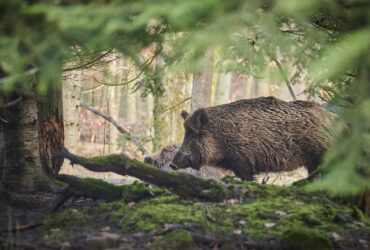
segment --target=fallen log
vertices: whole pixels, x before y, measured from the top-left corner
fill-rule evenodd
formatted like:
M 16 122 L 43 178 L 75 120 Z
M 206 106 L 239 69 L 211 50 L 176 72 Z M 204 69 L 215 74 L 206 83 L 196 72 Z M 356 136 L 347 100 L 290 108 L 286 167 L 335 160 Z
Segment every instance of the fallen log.
M 161 170 L 147 164 L 127 157 L 123 155 L 113 155 L 100 157 L 86 158 L 71 153 L 66 149 L 58 152 L 53 156 L 60 157 L 70 160 L 71 164 L 77 164 L 82 166 L 91 171 L 98 172 L 113 172 L 122 176 L 127 175 L 135 177 L 141 180 L 159 187 L 165 188 L 183 198 L 192 200 L 207 201 L 222 201 L 228 199 L 240 197 L 240 186 L 227 184 L 216 180 L 203 180 L 189 174 L 178 172 Z

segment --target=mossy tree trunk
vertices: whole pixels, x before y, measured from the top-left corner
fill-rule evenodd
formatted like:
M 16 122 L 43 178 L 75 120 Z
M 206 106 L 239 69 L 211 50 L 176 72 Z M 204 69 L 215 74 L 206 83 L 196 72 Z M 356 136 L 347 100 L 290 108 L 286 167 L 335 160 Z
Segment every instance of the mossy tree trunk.
M 3 139 L 2 144 L 3 151 L 2 156 L 1 184 L 7 191 L 22 192 L 31 192 L 49 187 L 49 183 L 46 173 L 57 174 L 63 162 L 63 159 L 52 159 L 53 152 L 60 150 L 63 146 L 63 142 L 64 134 L 63 129 L 62 104 L 61 91 L 55 88 L 50 90 L 44 98 L 37 99 L 35 93 L 23 94 L 20 101 L 2 110 L 2 135 Z M 3 95 L 2 98 L 8 98 Z
M 185 199 L 205 201 L 221 201 L 228 199 L 239 197 L 245 190 L 239 185 L 227 185 L 221 182 L 215 180 L 209 179 L 208 180 L 200 179 L 190 174 L 172 171 L 161 170 L 140 161 L 130 159 L 123 155 L 113 155 L 101 157 L 86 158 L 70 153 L 66 149 L 55 154 L 55 158 L 65 158 L 70 160 L 72 164 L 78 164 L 86 168 L 91 171 L 98 172 L 113 172 L 122 176 L 127 175 L 132 176 L 144 181 L 162 188 L 165 188 Z

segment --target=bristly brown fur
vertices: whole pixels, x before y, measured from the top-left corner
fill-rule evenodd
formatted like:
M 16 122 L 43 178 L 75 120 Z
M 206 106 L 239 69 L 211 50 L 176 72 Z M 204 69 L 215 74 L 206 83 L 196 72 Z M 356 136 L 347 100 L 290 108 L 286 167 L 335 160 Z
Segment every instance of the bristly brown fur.
M 242 100 L 231 103 L 198 110 L 184 120 L 185 134 L 184 142 L 174 160 L 174 164 L 181 168 L 189 167 L 198 168 L 198 164 L 202 165 L 206 164 L 215 165 L 233 170 L 238 177 L 245 179 L 251 179 L 256 174 L 263 172 L 276 172 L 293 170 L 305 165 L 310 173 L 317 168 L 323 155 L 329 145 L 330 135 L 324 131 L 333 123 L 334 115 L 330 114 L 317 104 L 313 102 L 303 101 L 286 102 L 273 97 L 263 97 L 254 99 Z

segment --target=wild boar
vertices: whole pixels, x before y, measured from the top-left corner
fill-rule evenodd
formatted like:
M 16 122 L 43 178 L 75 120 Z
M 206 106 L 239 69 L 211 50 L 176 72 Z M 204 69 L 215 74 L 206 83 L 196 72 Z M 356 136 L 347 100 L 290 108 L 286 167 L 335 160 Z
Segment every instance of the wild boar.
M 184 119 L 185 136 L 182 145 L 174 157 L 171 168 L 176 169 L 191 168 L 199 170 L 202 165 L 210 165 L 232 170 L 240 179 L 252 180 L 254 175 L 269 172 L 275 172 L 290 171 L 303 166 L 311 173 L 317 168 L 320 163 L 321 159 L 329 144 L 331 135 L 329 128 L 334 120 L 334 115 L 325 111 L 319 104 L 307 101 L 296 101 L 286 102 L 273 97 L 261 97 L 253 99 L 241 100 L 232 103 L 211 107 L 198 109 L 190 116 L 185 110 L 180 114 Z
M 160 169 L 165 170 L 172 170 L 169 166 L 178 150 L 179 150 L 180 146 L 179 144 L 171 144 L 164 147 L 160 150 L 154 154 L 145 156 L 144 162 L 152 165 Z M 229 170 L 222 170 L 222 169 L 210 166 L 204 166 L 199 170 L 190 168 L 184 169 L 180 169 L 179 171 L 191 174 L 197 177 L 205 179 L 220 179 L 226 176 L 234 176 L 233 172 Z

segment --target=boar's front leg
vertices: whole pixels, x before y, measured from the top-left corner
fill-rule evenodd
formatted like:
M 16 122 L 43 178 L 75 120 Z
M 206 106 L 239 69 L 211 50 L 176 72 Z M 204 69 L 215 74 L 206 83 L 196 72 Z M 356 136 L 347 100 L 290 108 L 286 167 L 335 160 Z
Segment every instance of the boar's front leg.
M 243 180 L 253 181 L 254 179 L 254 175 L 250 170 L 250 166 L 246 164 L 247 165 L 241 165 L 233 166 L 233 169 L 236 176 Z

